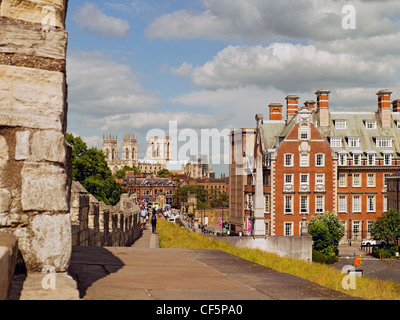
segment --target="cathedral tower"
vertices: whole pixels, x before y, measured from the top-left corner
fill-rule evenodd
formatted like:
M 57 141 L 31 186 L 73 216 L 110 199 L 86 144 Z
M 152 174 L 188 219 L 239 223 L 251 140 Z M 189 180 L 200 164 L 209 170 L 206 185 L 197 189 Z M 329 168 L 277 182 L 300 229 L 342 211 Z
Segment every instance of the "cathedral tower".
M 127 134 L 123 136 L 122 155 L 122 159 L 125 165 L 131 167 L 137 166 L 138 164 L 138 156 L 137 137 L 133 134 Z

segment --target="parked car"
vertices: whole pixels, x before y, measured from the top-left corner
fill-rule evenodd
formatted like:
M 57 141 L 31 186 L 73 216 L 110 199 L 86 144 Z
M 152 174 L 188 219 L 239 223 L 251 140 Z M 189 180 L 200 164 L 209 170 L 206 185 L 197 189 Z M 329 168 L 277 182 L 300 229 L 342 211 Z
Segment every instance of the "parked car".
M 385 241 L 383 240 L 377 240 L 371 239 L 369 240 L 363 240 L 362 242 L 362 246 L 377 246 L 385 244 Z

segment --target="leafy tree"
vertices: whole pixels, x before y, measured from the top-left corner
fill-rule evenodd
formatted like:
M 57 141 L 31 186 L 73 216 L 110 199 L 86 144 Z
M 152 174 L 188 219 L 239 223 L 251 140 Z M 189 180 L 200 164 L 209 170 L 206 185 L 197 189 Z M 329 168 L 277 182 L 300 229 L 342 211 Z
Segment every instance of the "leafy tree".
M 202 206 L 206 201 L 207 197 L 207 192 L 204 188 L 203 186 L 188 185 L 184 185 L 186 186 L 178 187 L 174 195 L 174 201 L 175 205 L 179 205 L 182 202 L 187 202 L 188 200 L 188 194 L 196 194 L 197 196 L 198 205 Z
M 175 174 L 174 174 L 167 169 L 165 168 L 163 169 L 162 169 L 157 172 L 157 176 L 161 178 L 163 178 L 167 175 L 169 175 L 169 177 L 174 178 L 175 176 Z
M 374 238 L 380 240 L 385 240 L 386 244 L 391 240 L 398 240 L 400 236 L 400 213 L 393 209 L 389 209 L 386 213 L 376 219 L 372 226 L 371 230 L 371 234 Z
M 80 137 L 75 137 L 71 134 L 66 133 L 66 140 L 72 147 L 72 160 L 71 158 L 73 180 L 80 182 L 84 188 L 98 200 L 110 205 L 116 205 L 120 199 L 121 194 L 127 192 L 120 185 L 116 183 L 108 166 L 103 152 L 95 148 L 88 148 L 85 142 L 84 143 Z
M 140 170 L 136 167 L 131 167 L 125 166 L 124 168 L 118 171 L 117 172 L 115 176 L 119 179 L 124 179 L 127 171 L 133 171 L 135 176 L 136 175 L 137 175 L 139 171 Z
M 327 255 L 328 255 L 336 251 L 339 243 L 345 232 L 344 227 L 338 216 L 334 213 L 327 212 L 311 218 L 308 227 L 308 233 L 312 236 L 314 243 L 314 249 Z

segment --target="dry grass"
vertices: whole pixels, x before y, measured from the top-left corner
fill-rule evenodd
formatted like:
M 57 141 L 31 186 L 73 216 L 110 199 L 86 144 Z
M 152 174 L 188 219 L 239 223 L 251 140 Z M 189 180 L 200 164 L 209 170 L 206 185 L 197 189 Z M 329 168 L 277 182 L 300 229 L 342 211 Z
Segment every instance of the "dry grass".
M 390 281 L 383 281 L 364 277 L 356 279 L 356 289 L 352 290 L 346 290 L 342 288 L 342 280 L 344 275 L 340 271 L 328 266 L 315 263 L 311 263 L 301 260 L 281 257 L 275 254 L 255 249 L 237 248 L 230 245 L 222 241 L 214 240 L 202 235 L 190 232 L 172 223 L 160 220 L 157 229 L 159 236 L 160 247 L 167 248 L 178 248 L 197 249 L 220 250 L 229 253 L 255 263 L 268 267 L 277 271 L 294 275 L 305 279 L 331 289 L 339 291 L 352 296 L 359 297 L 370 300 L 400 300 L 400 284 Z

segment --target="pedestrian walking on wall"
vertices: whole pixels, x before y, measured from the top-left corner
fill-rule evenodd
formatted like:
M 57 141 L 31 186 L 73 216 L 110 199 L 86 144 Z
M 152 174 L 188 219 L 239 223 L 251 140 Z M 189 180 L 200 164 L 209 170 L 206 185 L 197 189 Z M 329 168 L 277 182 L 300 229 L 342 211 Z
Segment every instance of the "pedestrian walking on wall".
M 157 220 L 157 213 L 155 209 L 153 209 L 152 214 L 151 220 L 152 228 L 152 233 L 158 233 L 156 232 Z
M 147 213 L 143 205 L 141 208 L 140 214 L 141 226 L 142 229 L 145 229 L 146 223 L 146 217 Z

